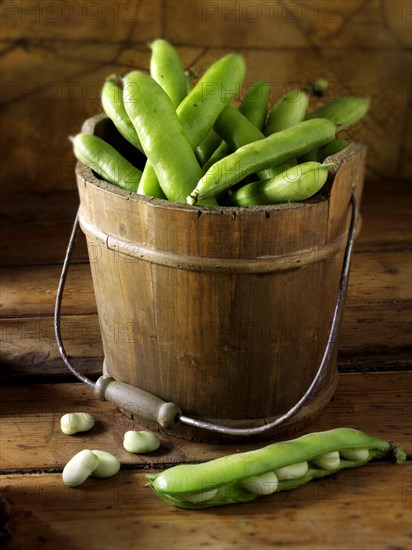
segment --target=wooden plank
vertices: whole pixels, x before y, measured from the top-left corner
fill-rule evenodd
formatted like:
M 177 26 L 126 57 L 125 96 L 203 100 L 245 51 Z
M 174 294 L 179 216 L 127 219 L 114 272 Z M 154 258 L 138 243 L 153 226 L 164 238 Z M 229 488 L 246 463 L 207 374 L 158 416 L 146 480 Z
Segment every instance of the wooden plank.
M 62 262 L 67 246 L 73 223 L 79 203 L 78 195 L 74 188 L 74 173 L 72 191 L 64 191 L 44 193 L 2 193 L 0 200 L 0 225 L 2 237 L 0 244 L 0 253 L 1 265 L 38 265 Z M 74 261 L 86 261 L 87 257 L 86 241 L 81 233 L 72 257 Z
M 355 251 L 388 250 L 404 251 L 405 260 L 409 257 L 412 232 L 411 215 L 411 193 L 408 181 L 399 179 L 394 181 L 370 179 L 365 182 L 364 194 L 361 205 L 361 210 L 363 221 L 361 231 L 356 242 Z
M 346 313 L 339 343 L 339 351 L 338 366 L 341 371 L 348 369 L 371 369 L 384 370 L 390 368 L 396 369 L 408 367 L 411 363 L 410 349 L 411 333 L 410 307 L 395 307 L 386 309 L 384 318 L 380 307 L 369 311 L 367 320 L 364 312 L 350 312 L 351 322 L 347 321 L 348 313 Z M 2 352 L 0 358 L 0 379 L 7 384 L 39 380 L 56 381 L 73 379 L 60 358 L 54 336 L 53 322 L 52 318 L 36 318 L 10 319 L 0 321 L 0 330 L 2 341 Z M 62 331 L 65 346 L 76 367 L 83 373 L 95 379 L 101 372 L 103 353 L 97 316 L 74 316 L 63 318 Z M 113 337 L 121 338 L 127 334 L 127 330 L 113 323 Z
M 367 366 L 373 359 L 373 349 L 377 348 L 376 364 L 386 355 L 385 363 L 386 367 L 392 365 L 398 368 L 404 365 L 410 365 L 411 358 L 407 351 L 411 341 L 411 326 L 410 303 L 404 302 L 348 307 L 345 311 L 339 343 L 339 350 L 347 356 L 353 352 L 361 369 L 364 353 Z M 27 317 L 5 318 L 0 319 L 0 335 L 2 346 L 0 361 L 0 378 L 9 383 L 25 374 L 30 377 L 43 371 L 43 375 L 49 376 L 53 374 L 60 377 L 67 374 L 59 355 L 54 333 L 53 318 L 49 316 L 45 317 Z M 72 357 L 75 365 L 79 363 L 96 374 L 100 372 L 103 355 L 99 323 L 96 313 L 87 315 L 70 315 L 62 317 L 62 336 L 67 353 Z M 123 326 L 114 319 L 110 328 L 112 337 L 120 341 L 130 337 L 130 326 Z M 345 359 L 341 360 L 340 367 L 345 368 Z M 399 356 L 393 356 L 395 350 L 400 352 Z M 28 367 L 26 372 L 23 367 Z
M 181 438 L 161 435 L 162 445 L 156 453 L 145 455 L 132 455 L 122 448 L 123 433 L 131 429 L 142 429 L 135 423 L 109 403 L 100 401 L 95 398 L 91 389 L 81 384 L 51 384 L 0 388 L 1 418 L 0 430 L 2 459 L 0 466 L 1 470 L 61 469 L 72 455 L 84 448 L 103 449 L 114 453 L 124 465 L 147 465 L 208 460 L 237 450 L 262 447 L 264 443 L 251 443 L 239 445 L 210 445 L 188 441 Z M 340 375 L 336 394 L 321 417 L 304 431 L 324 430 L 340 426 L 355 427 L 385 439 L 398 441 L 408 453 L 412 452 L 412 411 L 411 406 L 412 392 L 411 373 L 396 372 L 394 373 L 362 374 L 353 373 Z M 74 436 L 64 435 L 60 430 L 60 416 L 73 411 L 90 412 L 95 418 L 96 424 L 92 431 Z
M 217 548 L 264 548 L 285 546 L 317 550 L 348 547 L 348 541 L 357 548 L 374 550 L 378 548 L 410 548 L 410 512 L 412 463 L 400 464 L 374 463 L 310 483 L 297 490 L 262 497 L 254 502 L 201 511 L 193 511 L 176 508 L 163 502 L 145 485 L 147 481 L 143 472 L 121 472 L 113 478 L 102 480 L 90 479 L 76 489 L 64 487 L 59 474 L 43 474 L 0 476 L 2 495 L 10 505 L 9 540 L 15 548 L 33 548 L 54 549 L 59 546 L 70 548 L 162 548 L 173 549 L 210 547 Z
M 61 272 L 61 265 L 51 265 L 49 266 L 24 266 L 0 268 L 0 278 L 1 282 L 0 291 L 1 300 L 0 313 L 1 317 L 37 315 L 52 315 L 54 310 L 57 288 Z M 62 311 L 65 315 L 97 313 L 89 262 L 85 264 L 73 263 L 70 267 L 63 298 Z
M 54 42 L 59 43 L 63 36 L 69 43 L 67 53 L 78 43 L 92 43 L 102 45 L 102 36 L 111 37 L 107 42 L 113 44 L 123 43 L 124 36 L 128 36 L 131 43 L 139 42 L 143 44 L 153 36 L 160 33 L 161 13 L 161 0 L 152 0 L 148 3 L 141 3 L 131 4 L 126 0 L 120 0 L 114 4 L 109 4 L 104 0 L 100 0 L 91 5 L 68 5 L 61 1 L 52 6 L 44 6 L 40 4 L 32 6 L 22 3 L 6 5 L 1 7 L 2 20 L 4 27 L 4 41 L 12 41 L 25 36 L 33 41 L 33 45 L 40 43 L 47 37 L 47 44 Z
M 412 296 L 412 264 L 406 251 L 392 252 L 366 252 L 354 254 L 346 304 L 348 308 L 363 305 L 366 309 L 370 305 L 384 305 L 410 300 Z M 36 315 L 51 315 L 54 310 L 55 297 L 61 269 L 58 264 L 48 266 L 24 266 L 0 268 L 0 294 L 1 298 L 0 309 L 0 317 Z M 70 268 L 65 290 L 62 312 L 66 315 L 96 313 L 96 306 L 89 264 L 74 264 Z
M 398 50 L 410 43 L 410 36 L 407 30 L 405 5 L 398 1 L 384 0 L 382 8 L 378 2 L 363 2 L 359 0 L 336 1 L 332 3 L 320 2 L 309 4 L 303 0 L 299 0 L 292 3 L 263 3 L 240 0 L 234 4 L 230 3 L 210 2 L 197 3 L 190 0 L 166 0 L 166 34 L 169 39 L 178 43 L 195 43 L 210 47 L 269 49 L 273 50 L 286 49 L 305 49 L 312 46 L 324 51 L 328 49 L 353 50 L 365 49 L 369 50 L 382 49 Z M 273 33 L 275 27 L 277 32 Z
M 45 317 L 26 317 L 8 318 L 0 320 L 0 330 L 2 346 L 1 360 L 6 364 L 34 364 L 41 365 L 47 362 L 54 364 L 60 359 L 54 332 L 53 318 L 49 316 Z M 65 347 L 68 354 L 75 357 L 98 357 L 103 355 L 98 321 L 96 313 L 89 315 L 74 315 L 63 317 L 61 324 L 61 332 Z M 113 321 L 113 338 L 124 338 L 125 331 Z

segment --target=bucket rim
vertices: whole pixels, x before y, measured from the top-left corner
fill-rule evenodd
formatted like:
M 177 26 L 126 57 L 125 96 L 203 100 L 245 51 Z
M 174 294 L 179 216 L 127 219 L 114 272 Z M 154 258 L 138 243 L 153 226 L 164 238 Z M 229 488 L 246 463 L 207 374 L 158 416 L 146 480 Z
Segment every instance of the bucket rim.
M 78 160 L 75 167 L 76 175 L 86 183 L 100 189 L 104 192 L 135 202 L 145 203 L 153 207 L 178 211 L 197 212 L 201 215 L 205 214 L 212 215 L 228 214 L 233 215 L 252 215 L 257 213 L 283 211 L 306 208 L 311 205 L 324 202 L 329 200 L 334 179 L 341 166 L 349 159 L 361 153 L 366 147 L 363 143 L 355 142 L 350 144 L 344 150 L 328 157 L 324 160 L 322 164 L 335 163 L 329 172 L 327 181 L 321 190 L 312 197 L 303 201 L 298 201 L 265 205 L 245 206 L 196 205 L 192 205 L 143 195 L 136 192 L 126 190 L 102 179 L 95 174 L 92 169 L 82 162 Z M 82 133 L 95 134 L 98 127 L 111 121 L 104 113 L 87 119 L 82 126 Z

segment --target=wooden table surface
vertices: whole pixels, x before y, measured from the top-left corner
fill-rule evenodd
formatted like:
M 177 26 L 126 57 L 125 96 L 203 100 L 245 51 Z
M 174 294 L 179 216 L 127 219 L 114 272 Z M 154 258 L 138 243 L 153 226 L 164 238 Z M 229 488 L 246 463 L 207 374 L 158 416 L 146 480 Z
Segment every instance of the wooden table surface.
M 163 502 L 146 486 L 145 474 L 179 463 L 198 462 L 246 449 L 257 448 L 263 444 L 215 445 L 191 442 L 176 437 L 161 436 L 161 449 L 149 455 L 132 455 L 122 448 L 123 432 L 140 427 L 107 402 L 100 402 L 64 368 L 54 341 L 53 308 L 62 259 L 77 204 L 77 194 L 69 191 L 44 195 L 2 196 L 0 201 L 1 229 L 1 307 L 0 398 L 1 402 L 0 447 L 0 543 L 15 549 L 39 548 L 96 549 L 162 548 L 167 549 L 289 547 L 315 549 L 411 549 L 412 522 L 412 468 L 410 459 L 398 466 L 384 460 L 318 480 L 296 490 L 263 497 L 254 502 L 200 511 L 181 510 Z M 362 207 L 363 225 L 355 250 L 339 348 L 339 382 L 336 394 L 321 417 L 306 432 L 342 426 L 356 427 L 377 436 L 399 442 L 410 456 L 412 452 L 411 303 L 411 215 L 410 184 L 394 181 L 366 181 Z M 102 366 L 102 350 L 84 238 L 79 238 L 63 304 L 62 330 L 70 356 L 82 372 L 96 380 Z M 110 479 L 89 479 L 76 489 L 63 486 L 61 472 L 70 457 L 83 448 L 108 450 L 120 458 L 122 466 L 118 475 Z M 63 436 L 59 427 L 61 414 L 75 410 L 92 412 L 97 422 L 91 433 Z

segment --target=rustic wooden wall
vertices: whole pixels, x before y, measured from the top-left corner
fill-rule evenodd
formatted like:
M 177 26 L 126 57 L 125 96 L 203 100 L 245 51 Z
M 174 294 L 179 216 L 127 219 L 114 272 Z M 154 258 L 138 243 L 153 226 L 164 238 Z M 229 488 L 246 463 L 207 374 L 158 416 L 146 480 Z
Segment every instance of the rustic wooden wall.
M 270 82 L 273 100 L 288 86 L 322 76 L 331 82 L 328 99 L 345 94 L 369 95 L 372 99 L 372 107 L 368 116 L 352 130 L 352 135 L 369 145 L 368 178 L 411 178 L 411 42 L 412 2 L 401 0 L 224 0 L 113 0 L 20 0 L 4 0 L 0 5 L 0 14 L 3 32 L 1 44 L 1 112 L 2 190 L 45 190 L 74 188 L 73 157 L 68 136 L 77 132 L 85 118 L 100 111 L 99 94 L 104 77 L 112 72 L 122 73 L 132 68 L 147 69 L 149 57 L 147 41 L 161 36 L 170 40 L 178 49 L 186 66 L 193 66 L 199 71 L 228 50 L 241 49 L 248 63 L 248 79 L 265 78 Z

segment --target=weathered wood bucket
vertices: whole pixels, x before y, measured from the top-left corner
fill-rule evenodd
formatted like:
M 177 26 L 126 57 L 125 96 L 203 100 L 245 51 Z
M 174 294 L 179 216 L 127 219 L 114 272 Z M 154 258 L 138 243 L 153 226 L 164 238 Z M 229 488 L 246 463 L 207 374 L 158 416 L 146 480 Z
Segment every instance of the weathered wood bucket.
M 243 208 L 221 207 L 196 207 L 154 199 L 126 192 L 97 178 L 89 168 L 79 162 L 76 169 L 80 201 L 80 226 L 86 235 L 104 351 L 104 376 L 141 389 L 181 408 L 184 416 L 234 428 L 264 426 L 295 405 L 310 385 L 319 367 L 328 339 L 337 297 L 352 210 L 351 195 L 353 190 L 359 203 L 362 191 L 365 147 L 356 144 L 334 157 L 334 172 L 323 191 L 315 197 L 302 203 Z M 272 439 L 290 434 L 304 427 L 320 414 L 337 388 L 336 340 L 325 373 L 310 400 L 285 422 L 261 434 L 250 434 L 249 439 Z M 246 439 L 237 434 L 205 430 L 194 423 L 184 424 L 177 417 L 173 426 L 160 429 L 182 437 L 213 442 Z M 83 131 L 99 135 L 121 148 L 121 141 L 107 117 L 99 116 L 86 122 Z M 155 423 L 137 414 L 138 420 L 148 428 L 159 429 Z

